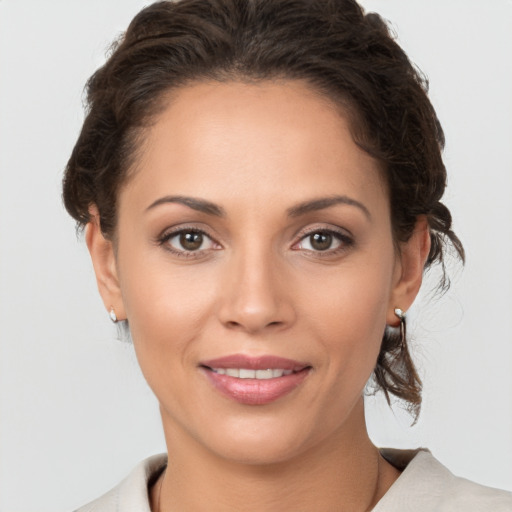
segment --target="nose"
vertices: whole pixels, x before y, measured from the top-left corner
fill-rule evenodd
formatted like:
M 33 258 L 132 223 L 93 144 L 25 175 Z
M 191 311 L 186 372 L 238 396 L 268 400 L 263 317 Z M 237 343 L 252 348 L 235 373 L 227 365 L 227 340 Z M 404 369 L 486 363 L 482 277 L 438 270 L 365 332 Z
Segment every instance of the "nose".
M 275 257 L 271 256 L 271 250 L 265 251 L 246 251 L 232 258 L 227 265 L 225 276 L 222 283 L 221 301 L 219 305 L 219 319 L 225 327 L 234 330 L 240 330 L 252 334 L 287 329 L 295 320 L 295 311 L 292 300 L 291 281 L 287 280 L 282 267 Z

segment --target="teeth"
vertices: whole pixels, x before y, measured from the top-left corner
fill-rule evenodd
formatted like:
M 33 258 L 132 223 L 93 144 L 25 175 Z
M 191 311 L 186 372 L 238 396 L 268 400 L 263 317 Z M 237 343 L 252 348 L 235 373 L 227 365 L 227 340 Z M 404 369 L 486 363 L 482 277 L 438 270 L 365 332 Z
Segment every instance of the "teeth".
M 256 370 L 250 369 L 226 368 L 211 368 L 216 373 L 223 375 L 244 379 L 256 379 L 263 380 L 282 377 L 292 374 L 294 372 L 291 370 L 277 369 L 264 369 Z
M 239 378 L 244 379 L 252 379 L 256 378 L 256 372 L 255 370 L 245 369 L 240 369 L 239 372 Z
M 270 369 L 265 369 L 267 370 L 257 370 L 255 373 L 255 378 L 260 379 L 270 379 L 274 377 L 274 370 Z

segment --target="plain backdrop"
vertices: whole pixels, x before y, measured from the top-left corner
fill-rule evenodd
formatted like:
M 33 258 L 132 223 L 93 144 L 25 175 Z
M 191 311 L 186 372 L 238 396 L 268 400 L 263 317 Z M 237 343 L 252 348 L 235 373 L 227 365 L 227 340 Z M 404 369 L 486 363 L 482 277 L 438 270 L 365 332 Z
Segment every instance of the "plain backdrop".
M 140 459 L 165 449 L 156 402 L 139 372 L 131 345 L 116 340 L 116 333 L 99 298 L 85 245 L 75 234 L 74 225 L 61 206 L 60 178 L 83 119 L 82 92 L 87 77 L 102 63 L 109 44 L 147 2 L 139 0 L 0 0 L 0 511 L 13 512 L 70 510 L 100 495 L 122 479 Z M 379 446 L 411 447 L 426 446 L 455 473 L 488 485 L 512 489 L 512 2 L 508 0 L 365 0 L 363 4 L 391 21 L 400 43 L 431 80 L 431 97 L 448 136 L 445 158 L 450 176 L 446 202 L 453 212 L 455 228 L 465 245 L 468 257 L 465 269 L 453 265 L 453 286 L 446 296 L 437 299 L 427 292 L 434 280 L 427 280 L 427 288 L 413 309 L 411 326 L 416 356 L 425 383 L 424 406 L 420 420 L 414 427 L 399 406 L 390 411 L 380 397 L 367 400 L 369 430 Z

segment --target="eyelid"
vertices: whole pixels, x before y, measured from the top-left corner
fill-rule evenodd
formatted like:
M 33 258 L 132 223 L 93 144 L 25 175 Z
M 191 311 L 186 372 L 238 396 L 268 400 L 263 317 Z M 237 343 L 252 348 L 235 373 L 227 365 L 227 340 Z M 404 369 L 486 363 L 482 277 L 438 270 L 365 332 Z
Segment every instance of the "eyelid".
M 190 232 L 201 233 L 207 236 L 218 243 L 215 236 L 209 231 L 211 231 L 208 227 L 201 223 L 199 224 L 191 222 L 193 223 L 180 223 L 172 226 L 168 226 L 159 233 L 156 237 L 157 241 L 183 232 Z
M 211 240 L 211 242 L 221 248 L 222 246 L 212 234 L 210 234 L 208 229 L 204 227 L 199 227 L 196 225 L 186 225 L 181 224 L 164 229 L 156 238 L 156 243 L 161 246 L 165 246 L 164 248 L 173 254 L 182 257 L 192 258 L 195 257 L 200 257 L 205 255 L 204 253 L 213 250 L 217 250 L 217 248 L 213 249 L 203 249 L 195 251 L 179 250 L 166 243 L 169 241 L 169 240 L 183 233 L 199 233 Z
M 305 239 L 315 233 L 325 233 L 330 234 L 337 238 L 341 242 L 341 246 L 333 249 L 327 249 L 324 251 L 314 251 L 307 249 L 302 249 L 302 250 L 314 253 L 315 255 L 322 256 L 329 256 L 346 250 L 356 244 L 353 236 L 347 229 L 336 226 L 316 225 L 314 226 L 308 226 L 307 228 L 300 230 L 295 237 L 295 241 L 292 246 L 292 250 Z M 302 248 L 298 248 L 294 250 L 299 250 Z
M 354 239 L 354 237 L 348 229 L 328 224 L 314 224 L 316 225 L 308 226 L 298 231 L 294 237 L 297 242 L 308 236 L 315 233 L 320 232 L 330 233 L 342 237 L 347 238 Z

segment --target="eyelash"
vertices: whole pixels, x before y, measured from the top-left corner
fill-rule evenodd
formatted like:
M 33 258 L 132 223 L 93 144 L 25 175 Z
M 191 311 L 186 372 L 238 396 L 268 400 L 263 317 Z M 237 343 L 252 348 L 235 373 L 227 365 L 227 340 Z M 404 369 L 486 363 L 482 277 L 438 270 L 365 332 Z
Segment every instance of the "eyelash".
M 184 258 L 193 258 L 204 257 L 206 251 L 217 250 L 215 249 L 205 249 L 193 251 L 187 251 L 186 249 L 180 250 L 175 249 L 169 242 L 172 239 L 183 234 L 198 234 L 202 235 L 212 243 L 220 246 L 217 241 L 204 230 L 196 227 L 188 227 L 180 227 L 174 230 L 164 232 L 163 234 L 158 237 L 157 241 L 158 245 L 162 246 L 166 250 L 172 253 L 173 255 Z
M 293 248 L 313 235 L 318 234 L 328 235 L 331 236 L 340 243 L 340 246 L 334 249 L 318 250 L 302 249 L 317 257 L 330 257 L 335 256 L 347 251 L 355 245 L 355 242 L 353 238 L 345 232 L 330 228 L 324 228 L 316 227 L 301 233 L 298 242 L 294 243 L 292 247 Z
M 340 246 L 334 249 L 316 250 L 306 249 L 302 249 L 316 257 L 328 257 L 337 255 L 344 252 L 353 247 L 355 243 L 352 237 L 344 232 L 333 229 L 325 228 L 313 228 L 300 234 L 298 241 L 292 245 L 292 250 L 302 250 L 296 247 L 303 241 L 315 234 L 321 234 L 331 236 L 339 242 Z M 176 256 L 184 258 L 193 258 L 204 257 L 206 251 L 217 250 L 215 249 L 206 249 L 191 251 L 185 249 L 181 250 L 177 250 L 168 243 L 171 239 L 180 235 L 192 233 L 202 235 L 212 243 L 221 246 L 218 242 L 204 230 L 196 227 L 185 227 L 165 232 L 157 238 L 157 243 Z

